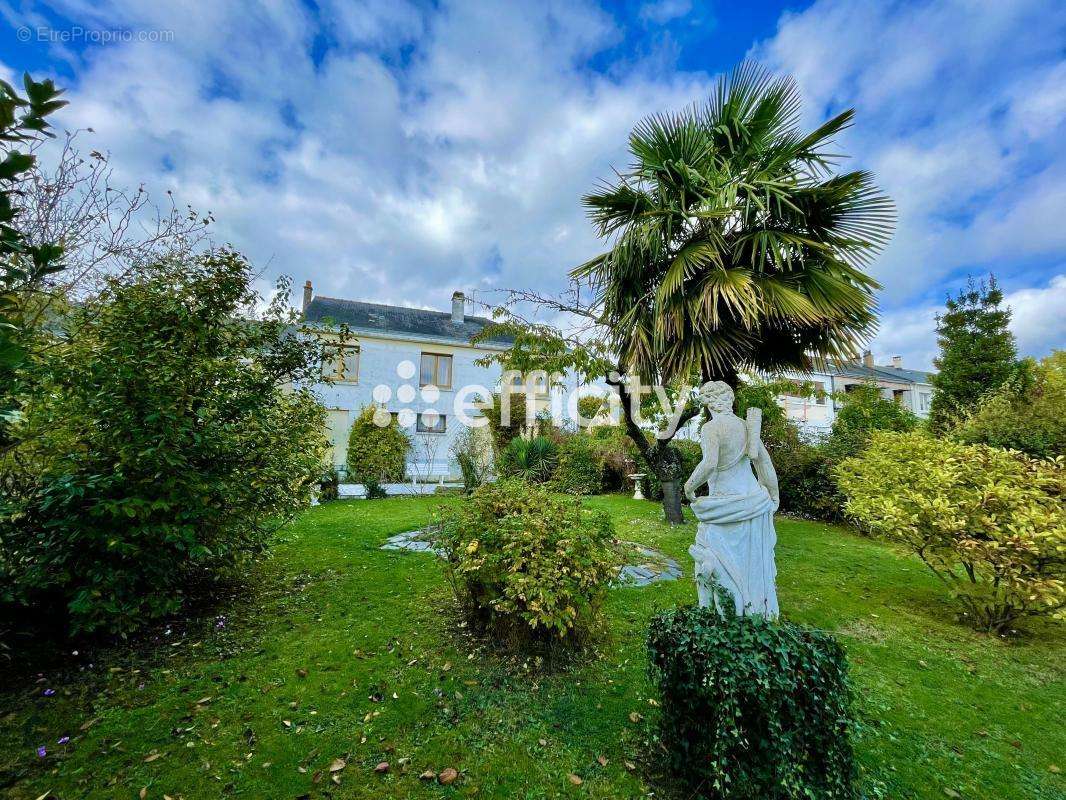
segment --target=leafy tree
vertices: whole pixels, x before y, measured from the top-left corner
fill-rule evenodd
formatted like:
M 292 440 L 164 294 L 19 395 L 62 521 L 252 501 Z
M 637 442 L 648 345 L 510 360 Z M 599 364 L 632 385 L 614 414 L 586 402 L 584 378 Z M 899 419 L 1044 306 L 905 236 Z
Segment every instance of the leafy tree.
M 517 369 L 573 370 L 588 379 L 606 380 L 620 395 L 626 429 L 662 485 L 667 520 L 682 522 L 678 481 L 681 458 L 670 444 L 674 429 L 661 427 L 653 441 L 646 441 L 638 409 L 645 398 L 641 387 L 660 385 L 684 395 L 683 387 L 694 380 L 722 379 L 736 387 L 738 371 L 808 370 L 826 357 L 851 358 L 874 324 L 874 281 L 863 269 L 889 238 L 894 215 L 890 201 L 878 192 L 867 172 L 834 173 L 833 139 L 852 122 L 853 111 L 844 111 L 808 133 L 800 131 L 800 96 L 792 78 L 774 78 L 757 66 L 746 63 L 720 81 L 714 94 L 705 104 L 644 119 L 630 134 L 631 165 L 584 199 L 590 218 L 610 248 L 571 272 L 572 290 L 558 299 L 529 292 L 513 292 L 500 318 L 516 343 L 500 360 Z M 573 317 L 568 331 L 517 317 L 519 304 L 526 302 Z
M 1017 356 L 1014 337 L 1008 328 L 1011 317 L 1011 309 L 1002 307 L 1003 295 L 994 277 L 990 276 L 988 283 L 971 281 L 956 296 L 947 298 L 945 313 L 936 319 L 940 356 L 933 362 L 938 371 L 930 378 L 935 390 L 930 411 L 930 429 L 940 434 L 950 428 L 955 421 L 974 407 L 983 395 L 1003 385 L 1015 373 Z
M 918 425 L 918 418 L 900 403 L 884 397 L 876 384 L 854 386 L 844 395 L 842 406 L 836 413 L 826 446 L 831 462 L 838 463 L 845 458 L 860 454 L 867 446 L 873 431 L 885 431 L 904 432 L 914 430 Z
M 1066 351 L 1057 350 L 1037 364 L 1030 359 L 1024 360 L 1017 374 L 996 390 L 984 396 L 973 409 L 950 434 L 962 442 L 1014 449 L 1038 457 L 1066 456 Z
M 46 278 L 62 269 L 63 248 L 53 241 L 29 242 L 22 229 L 23 182 L 35 163 L 35 156 L 19 148 L 31 147 L 43 137 L 52 137 L 45 117 L 66 105 L 51 80 L 34 82 L 27 73 L 24 77 L 25 99 L 10 84 L 0 80 L 0 146 L 3 156 L 0 166 L 0 449 L 12 445 L 9 427 L 18 418 L 18 368 L 28 357 L 33 330 L 35 296 L 42 288 Z
M 187 597 L 265 550 L 272 532 L 307 504 L 320 476 L 325 449 L 324 409 L 305 386 L 317 380 L 324 353 L 317 340 L 299 335 L 281 291 L 257 314 L 263 300 L 251 289 L 252 268 L 237 252 L 226 249 L 151 265 L 133 275 L 107 280 L 104 292 L 73 309 L 61 322 L 66 333 L 34 358 L 32 390 L 17 432 L 22 442 L 2 464 L 3 479 L 17 490 L 0 499 L 0 584 L 4 599 L 35 607 L 65 606 L 73 631 L 105 630 L 124 633 L 179 609 Z

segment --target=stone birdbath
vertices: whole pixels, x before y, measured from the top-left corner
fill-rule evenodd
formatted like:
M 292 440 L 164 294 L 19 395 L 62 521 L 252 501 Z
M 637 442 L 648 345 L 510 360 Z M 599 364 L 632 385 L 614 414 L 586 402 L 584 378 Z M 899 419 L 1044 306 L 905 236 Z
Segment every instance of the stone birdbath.
M 635 473 L 628 476 L 632 479 L 635 487 L 633 499 L 638 500 L 643 500 L 645 497 L 642 492 L 641 480 L 647 475 L 643 473 Z

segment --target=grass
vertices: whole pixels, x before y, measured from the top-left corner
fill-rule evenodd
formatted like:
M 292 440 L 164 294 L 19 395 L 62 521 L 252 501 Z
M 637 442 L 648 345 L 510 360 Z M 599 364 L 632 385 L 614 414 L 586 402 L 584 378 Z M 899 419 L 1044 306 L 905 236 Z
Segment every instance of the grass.
M 432 556 L 379 550 L 385 537 L 426 523 L 439 500 L 420 498 L 334 503 L 314 509 L 286 531 L 273 556 L 252 578 L 253 591 L 182 625 L 161 626 L 137 646 L 58 656 L 54 669 L 16 679 L 0 696 L 0 792 L 12 798 L 136 798 L 220 798 L 424 798 L 443 797 L 518 798 L 671 796 L 671 786 L 655 784 L 647 746 L 655 721 L 643 642 L 649 618 L 659 609 L 695 600 L 687 551 L 695 525 L 671 529 L 663 524 L 656 504 L 607 495 L 588 502 L 611 513 L 623 538 L 651 544 L 674 556 L 687 570 L 683 581 L 612 590 L 605 610 L 605 634 L 585 659 L 566 669 L 547 672 L 488 653 L 456 626 L 448 589 Z M 861 723 L 855 741 L 863 789 L 868 797 L 1060 800 L 1066 795 L 1065 777 L 1054 772 L 1066 751 L 1063 729 L 1063 635 L 1053 628 L 1009 642 L 971 632 L 956 623 L 942 588 L 920 563 L 883 545 L 829 525 L 778 519 L 780 602 L 788 618 L 837 632 L 849 652 Z M 418 779 L 421 772 L 459 769 L 460 777 L 450 788 Z M 388 773 L 373 771 L 386 760 Z

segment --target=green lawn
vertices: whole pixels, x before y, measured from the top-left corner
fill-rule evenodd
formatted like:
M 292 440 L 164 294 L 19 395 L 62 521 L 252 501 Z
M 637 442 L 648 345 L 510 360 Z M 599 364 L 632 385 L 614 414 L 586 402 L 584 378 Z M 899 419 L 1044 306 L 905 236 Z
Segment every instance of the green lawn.
M 67 666 L 20 679 L 0 697 L 0 792 L 14 798 L 135 798 L 144 786 L 149 798 L 300 798 L 462 797 L 503 798 L 674 796 L 657 774 L 647 746 L 655 721 L 643 643 L 648 619 L 659 609 L 695 599 L 687 550 L 695 525 L 672 530 L 660 522 L 657 504 L 604 496 L 588 502 L 611 513 L 623 537 L 654 545 L 679 559 L 688 577 L 678 582 L 610 591 L 604 637 L 584 662 L 548 673 L 486 653 L 456 625 L 446 584 L 432 556 L 379 550 L 385 537 L 424 524 L 440 501 L 428 498 L 341 502 L 314 509 L 286 531 L 271 560 L 253 575 L 253 592 L 181 625 L 157 626 L 149 643 L 95 654 L 64 655 Z M 910 798 L 1066 798 L 1065 763 L 1063 634 L 1049 629 L 1009 643 L 970 632 L 954 622 L 942 588 L 918 562 L 878 543 L 826 525 L 778 519 L 780 602 L 788 618 L 835 631 L 849 649 L 861 723 L 856 743 L 864 791 L 871 797 Z M 450 788 L 419 780 L 420 772 L 450 767 L 462 774 Z M 391 764 L 385 775 L 373 771 L 382 760 Z M 329 773 L 334 759 L 343 759 L 344 769 Z

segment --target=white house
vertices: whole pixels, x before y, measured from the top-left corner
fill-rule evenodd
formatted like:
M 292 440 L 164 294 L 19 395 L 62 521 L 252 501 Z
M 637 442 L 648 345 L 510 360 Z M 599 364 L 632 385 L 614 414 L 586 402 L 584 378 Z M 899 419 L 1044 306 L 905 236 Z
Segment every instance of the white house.
M 825 371 L 803 376 L 796 374 L 786 374 L 781 377 L 795 382 L 798 386 L 809 385 L 817 391 L 814 395 L 801 396 L 800 392 L 780 396 L 779 400 L 788 415 L 807 431 L 817 434 L 829 432 L 841 401 L 827 395 L 839 396 L 861 385 L 876 385 L 886 399 L 894 400 L 912 411 L 920 418 L 928 418 L 933 392 L 929 372 L 905 369 L 899 356 L 893 357 L 891 365 L 876 365 L 870 351 L 866 351 L 861 361 L 830 364 Z
M 413 441 L 408 458 L 408 477 L 419 481 L 456 478 L 459 471 L 450 447 L 466 426 L 462 420 L 482 417 L 475 404 L 500 389 L 502 371 L 499 365 L 478 366 L 477 359 L 508 348 L 512 340 L 500 337 L 473 346 L 471 338 L 482 331 L 492 320 L 466 313 L 466 298 L 462 292 L 453 292 L 451 312 L 385 305 L 314 295 L 310 280 L 304 286 L 303 309 L 305 323 L 325 337 L 333 337 L 344 324 L 352 334 L 333 364 L 324 365 L 335 382 L 314 387 L 327 409 L 332 464 L 343 476 L 346 470 L 348 437 L 351 425 L 362 410 L 372 403 L 394 415 Z M 574 387 L 568 386 L 542 391 L 546 406 Z

